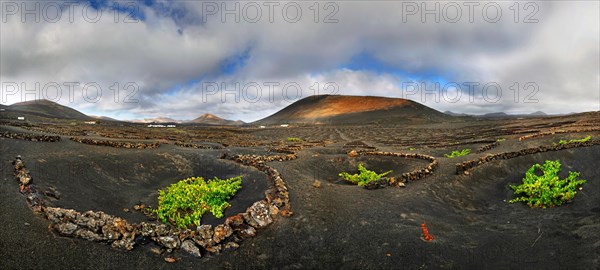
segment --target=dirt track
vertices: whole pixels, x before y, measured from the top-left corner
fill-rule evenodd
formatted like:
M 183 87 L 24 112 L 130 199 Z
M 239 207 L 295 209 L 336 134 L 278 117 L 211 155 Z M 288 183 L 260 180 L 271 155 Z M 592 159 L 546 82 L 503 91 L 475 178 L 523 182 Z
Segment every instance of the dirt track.
M 0 233 L 0 268 L 120 269 L 189 268 L 276 269 L 307 268 L 382 269 L 421 269 L 457 268 L 466 269 L 598 269 L 600 265 L 600 170 L 596 161 L 600 159 L 600 145 L 534 154 L 507 160 L 494 161 L 479 167 L 467 175 L 455 175 L 455 164 L 484 155 L 477 153 L 454 159 L 443 158 L 444 153 L 463 148 L 475 149 L 487 143 L 469 143 L 473 139 L 509 138 L 487 152 L 498 153 L 551 143 L 563 138 L 580 138 L 584 135 L 600 136 L 600 132 L 555 134 L 518 142 L 519 133 L 499 129 L 487 131 L 467 123 L 463 129 L 453 131 L 448 127 L 426 130 L 417 136 L 417 128 L 397 129 L 345 127 L 327 127 L 226 132 L 232 145 L 240 138 L 265 138 L 256 142 L 263 146 L 245 147 L 230 146 L 219 150 L 196 149 L 164 144 L 154 149 L 126 149 L 81 144 L 64 138 L 59 142 L 38 142 L 0 138 L 2 179 L 1 184 L 0 218 L 3 224 Z M 275 223 L 258 232 L 257 237 L 243 242 L 238 249 L 217 255 L 194 259 L 180 250 L 172 254 L 181 260 L 168 264 L 148 246 L 137 247 L 131 252 L 113 250 L 109 245 L 58 236 L 48 230 L 48 222 L 32 213 L 13 178 L 10 163 L 16 155 L 22 155 L 38 187 L 55 186 L 63 195 L 56 205 L 81 210 L 101 210 L 133 221 L 146 219 L 141 213 L 123 211 L 139 201 L 154 204 L 157 189 L 189 176 L 228 177 L 243 174 L 247 181 L 226 213 L 238 213 L 263 196 L 265 175 L 255 169 L 217 158 L 223 152 L 266 154 L 271 145 L 280 144 L 287 137 L 298 137 L 315 140 L 329 140 L 326 146 L 309 147 L 298 151 L 299 158 L 291 161 L 269 163 L 281 172 L 288 185 L 293 213 L 291 218 L 278 218 Z M 572 203 L 552 209 L 531 209 L 525 205 L 507 203 L 513 194 L 507 185 L 519 182 L 527 168 L 548 159 L 560 159 L 565 176 L 568 170 L 579 171 L 588 182 Z M 398 174 L 426 165 L 427 161 L 388 157 L 347 157 L 344 144 L 357 138 L 384 151 L 408 152 L 409 145 L 418 148 L 411 151 L 435 156 L 441 164 L 432 175 L 401 188 L 368 190 L 344 183 L 336 177 L 338 172 L 350 170 L 360 162 L 378 171 L 392 170 Z M 420 225 L 425 221 L 435 241 L 422 241 Z M 519 130 L 531 129 L 535 121 L 527 120 L 518 125 Z M 3 126 L 1 131 L 31 132 L 20 128 Z M 418 147 L 417 142 L 431 143 L 431 148 Z M 313 187 L 314 179 L 323 182 L 320 188 Z M 204 222 L 213 223 L 218 220 L 209 217 Z M 456 146 L 447 145 L 455 142 L 464 143 Z

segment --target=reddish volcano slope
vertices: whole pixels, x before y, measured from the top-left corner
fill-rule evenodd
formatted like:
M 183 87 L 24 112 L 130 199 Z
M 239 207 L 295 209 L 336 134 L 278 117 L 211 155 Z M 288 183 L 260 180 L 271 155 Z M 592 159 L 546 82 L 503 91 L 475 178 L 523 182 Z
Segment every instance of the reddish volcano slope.
M 311 96 L 300 100 L 272 115 L 256 122 L 260 124 L 282 124 L 289 123 L 324 124 L 328 123 L 343 124 L 393 123 L 402 122 L 438 122 L 452 118 L 451 116 L 444 114 L 433 109 L 408 99 L 367 96 L 320 95 L 318 96 Z
M 190 123 L 209 125 L 240 125 L 244 123 L 241 121 L 236 121 L 224 119 L 214 115 L 210 114 L 206 114 L 202 115 L 193 120 L 190 121 Z

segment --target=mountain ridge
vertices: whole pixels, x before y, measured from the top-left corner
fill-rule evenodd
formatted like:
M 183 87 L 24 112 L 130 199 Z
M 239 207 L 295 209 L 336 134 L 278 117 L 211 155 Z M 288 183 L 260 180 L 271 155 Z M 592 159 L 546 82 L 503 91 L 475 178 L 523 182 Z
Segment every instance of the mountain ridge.
M 233 120 L 224 119 L 217 116 L 209 113 L 206 113 L 192 120 L 186 122 L 191 123 L 197 124 L 214 125 L 241 125 L 245 123 L 237 119 L 237 121 Z
M 94 118 L 67 106 L 62 105 L 52 101 L 44 99 L 34 100 L 15 103 L 11 105 L 4 107 L 5 111 L 15 114 L 31 115 L 39 117 L 67 119 L 90 120 L 94 120 Z

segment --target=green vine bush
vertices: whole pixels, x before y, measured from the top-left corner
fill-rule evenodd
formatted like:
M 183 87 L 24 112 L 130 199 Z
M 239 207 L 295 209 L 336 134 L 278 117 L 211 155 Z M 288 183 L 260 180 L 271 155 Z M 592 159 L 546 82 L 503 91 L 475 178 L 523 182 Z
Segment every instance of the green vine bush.
M 580 143 L 589 141 L 591 138 L 591 136 L 589 134 L 587 137 L 580 139 L 573 139 L 568 141 L 564 140 L 560 140 L 558 144 L 561 145 L 563 145 L 573 143 Z
M 450 153 L 452 154 L 445 154 L 445 157 L 449 158 L 453 158 L 457 157 L 464 156 L 468 155 L 471 151 L 471 149 L 463 149 L 460 151 L 455 150 Z
M 570 172 L 567 178 L 560 180 L 558 174 L 561 169 L 561 165 L 558 160 L 554 161 L 547 160 L 543 165 L 537 164 L 528 169 L 523 180 L 523 184 L 510 186 L 519 197 L 509 201 L 510 203 L 523 202 L 527 203 L 531 208 L 542 208 L 558 206 L 573 199 L 577 192 L 576 191 L 579 186 L 585 184 L 586 180 L 577 179 L 581 173 L 577 172 Z M 535 170 L 541 170 L 542 175 L 537 175 Z
M 358 165 L 359 174 L 350 174 L 346 172 L 341 173 L 338 175 L 345 180 L 353 184 L 360 186 L 364 186 L 368 184 L 373 181 L 377 180 L 391 173 L 393 171 L 389 171 L 379 174 L 378 174 L 365 168 L 363 164 Z
M 165 223 L 175 225 L 180 228 L 184 229 L 193 224 L 199 226 L 203 215 L 209 211 L 217 218 L 221 218 L 225 209 L 231 206 L 227 201 L 232 197 L 241 189 L 242 177 L 238 176 L 230 179 L 220 179 L 216 178 L 206 181 L 201 177 L 194 177 L 185 179 L 171 185 L 164 190 L 159 190 L 158 203 L 158 208 L 153 210 L 157 215 L 158 219 Z

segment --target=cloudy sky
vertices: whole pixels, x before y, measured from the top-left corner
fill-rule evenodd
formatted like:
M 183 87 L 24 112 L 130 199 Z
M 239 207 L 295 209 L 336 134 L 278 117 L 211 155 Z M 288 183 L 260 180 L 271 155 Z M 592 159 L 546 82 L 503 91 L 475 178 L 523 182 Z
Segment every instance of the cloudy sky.
M 528 113 L 540 110 L 549 113 L 563 113 L 600 110 L 600 9 L 598 1 L 502 2 L 428 2 L 395 1 L 267 2 L 163 1 L 156 0 L 143 2 L 83 1 L 71 5 L 60 1 L 32 2 L 2 1 L 2 21 L 0 25 L 0 79 L 2 84 L 1 103 L 6 104 L 39 98 L 50 99 L 92 115 L 103 115 L 121 119 L 164 117 L 190 120 L 206 112 L 226 118 L 254 121 L 274 113 L 302 97 L 317 94 L 369 95 L 408 98 L 442 111 L 478 114 L 501 111 L 512 113 Z

